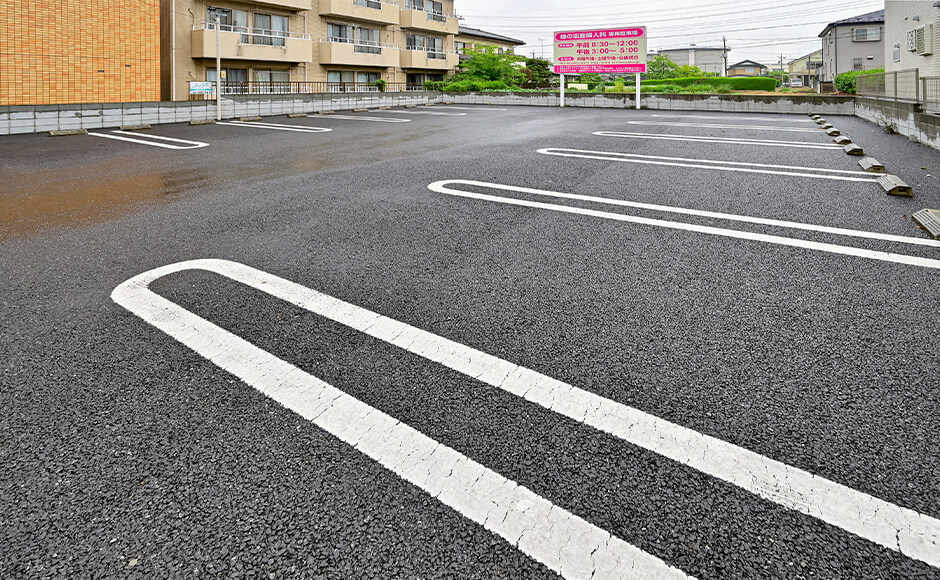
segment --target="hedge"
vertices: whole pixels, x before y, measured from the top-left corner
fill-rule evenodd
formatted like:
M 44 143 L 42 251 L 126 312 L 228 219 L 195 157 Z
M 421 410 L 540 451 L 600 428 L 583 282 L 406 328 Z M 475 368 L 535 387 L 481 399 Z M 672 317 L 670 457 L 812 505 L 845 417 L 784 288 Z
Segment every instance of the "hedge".
M 468 92 L 491 91 L 504 91 L 514 88 L 502 81 L 487 81 L 475 79 L 467 79 L 451 82 L 445 82 L 439 83 L 441 88 L 428 89 L 428 83 L 424 83 L 427 90 L 441 90 L 449 92 Z
M 715 88 L 724 87 L 733 90 L 754 90 L 775 91 L 777 84 L 776 79 L 768 77 L 687 77 L 685 78 L 663 79 L 653 79 L 641 81 L 641 85 L 654 86 L 659 85 L 673 85 L 681 87 L 700 86 L 710 86 Z
M 851 71 L 839 74 L 835 77 L 834 82 L 835 87 L 838 91 L 851 94 L 856 94 L 856 88 L 857 76 L 870 74 L 883 73 L 885 69 L 881 69 L 874 69 L 862 71 Z

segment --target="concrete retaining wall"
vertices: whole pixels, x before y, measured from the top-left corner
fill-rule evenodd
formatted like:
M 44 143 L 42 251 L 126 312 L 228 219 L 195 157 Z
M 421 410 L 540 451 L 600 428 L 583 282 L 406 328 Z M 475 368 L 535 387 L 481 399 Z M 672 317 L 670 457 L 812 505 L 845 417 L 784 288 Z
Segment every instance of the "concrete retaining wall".
M 933 148 L 940 149 L 940 117 L 933 115 L 925 114 L 918 103 L 905 102 L 867 97 L 857 97 L 855 104 L 855 115 L 884 127 L 889 127 L 896 132 Z
M 208 101 L 159 102 L 103 104 L 0 106 L 0 135 L 43 132 L 68 129 L 96 129 L 118 127 L 125 125 L 173 123 L 216 118 L 216 102 Z M 324 110 L 341 110 L 425 104 L 439 99 L 439 93 L 414 92 L 410 93 L 323 94 L 307 95 L 241 95 L 223 99 L 223 117 L 262 116 L 317 112 Z
M 851 115 L 855 114 L 854 97 L 807 95 L 782 95 L 778 96 L 762 95 L 651 94 L 641 96 L 642 109 L 693 111 L 769 113 L 816 113 L 834 115 Z M 555 94 L 525 93 L 481 93 L 449 94 L 443 96 L 444 101 L 465 104 L 484 104 L 546 106 L 559 106 L 559 96 Z M 575 93 L 566 95 L 566 105 L 573 107 L 604 108 L 635 108 L 635 97 L 631 94 L 608 94 Z

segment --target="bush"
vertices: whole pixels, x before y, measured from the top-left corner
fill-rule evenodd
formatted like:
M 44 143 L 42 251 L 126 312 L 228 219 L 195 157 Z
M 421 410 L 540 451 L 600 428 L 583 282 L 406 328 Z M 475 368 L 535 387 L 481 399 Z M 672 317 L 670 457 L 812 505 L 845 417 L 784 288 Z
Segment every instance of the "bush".
M 606 92 L 606 85 L 603 81 L 598 83 L 597 83 L 594 88 L 594 92 L 602 93 Z
M 440 90 L 450 92 L 470 92 L 493 91 L 506 91 L 514 88 L 502 81 L 487 81 L 476 79 L 465 79 L 448 83 L 444 82 L 440 83 L 441 89 L 427 89 L 430 90 Z
M 624 93 L 626 84 L 623 78 L 619 78 L 614 81 L 615 88 L 614 92 L 619 93 Z
M 446 82 L 444 81 L 429 81 L 424 82 L 424 90 L 429 91 L 433 91 L 440 92 L 445 90 Z
M 883 73 L 885 69 L 871 69 L 873 70 L 859 71 L 850 71 L 837 75 L 834 80 L 835 88 L 842 93 L 856 94 L 856 77 L 862 75 L 881 73 Z
M 379 92 L 385 92 L 387 84 L 385 80 L 381 79 L 379 79 L 374 82 L 374 84 L 377 88 Z
M 715 90 L 720 87 L 726 87 L 732 90 L 756 90 L 775 91 L 777 84 L 776 79 L 765 77 L 686 77 L 661 80 L 653 79 L 641 81 L 643 86 L 653 86 L 667 84 L 681 87 L 708 86 Z

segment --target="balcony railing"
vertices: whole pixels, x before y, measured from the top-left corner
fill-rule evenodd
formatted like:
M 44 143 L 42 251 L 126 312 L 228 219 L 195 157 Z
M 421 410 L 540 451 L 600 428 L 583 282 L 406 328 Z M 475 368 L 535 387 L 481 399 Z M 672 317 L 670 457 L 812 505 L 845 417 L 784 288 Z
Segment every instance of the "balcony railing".
M 312 38 L 310 34 L 276 30 L 245 27 L 221 24 L 217 25 L 214 22 L 203 22 L 194 25 L 192 30 L 216 31 L 217 26 L 220 32 L 238 33 L 241 35 L 240 43 L 245 44 L 249 44 L 271 46 L 285 46 L 285 39 L 290 38 L 304 40 L 311 40 Z
M 454 50 L 448 50 L 424 47 L 406 47 L 405 50 L 411 52 L 423 52 L 427 53 L 427 58 L 432 59 L 439 59 L 443 60 L 447 58 L 447 55 L 456 55 L 459 53 Z
M 336 43 L 353 45 L 355 52 L 370 54 L 382 54 L 383 48 L 400 50 L 399 44 L 387 43 L 371 41 L 359 40 L 341 37 L 328 37 L 319 39 L 321 43 Z

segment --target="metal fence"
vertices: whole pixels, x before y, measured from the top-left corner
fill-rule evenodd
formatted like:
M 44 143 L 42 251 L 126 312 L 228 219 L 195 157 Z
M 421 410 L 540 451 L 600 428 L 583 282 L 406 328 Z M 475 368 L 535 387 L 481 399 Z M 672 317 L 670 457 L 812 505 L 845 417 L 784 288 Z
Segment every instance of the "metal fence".
M 856 95 L 889 98 L 900 101 L 908 101 L 919 102 L 921 86 L 918 69 L 897 71 L 856 76 Z
M 374 83 L 358 82 L 321 82 L 299 81 L 221 81 L 222 95 L 273 94 L 287 95 L 293 94 L 352 93 L 395 93 L 425 91 L 424 84 L 387 82 L 383 85 Z M 190 100 L 215 99 L 215 82 L 213 81 L 203 94 L 190 94 Z M 205 86 L 209 83 L 197 83 Z
M 921 91 L 923 108 L 925 112 L 937 114 L 940 113 L 940 77 L 922 77 L 921 82 L 922 86 Z

